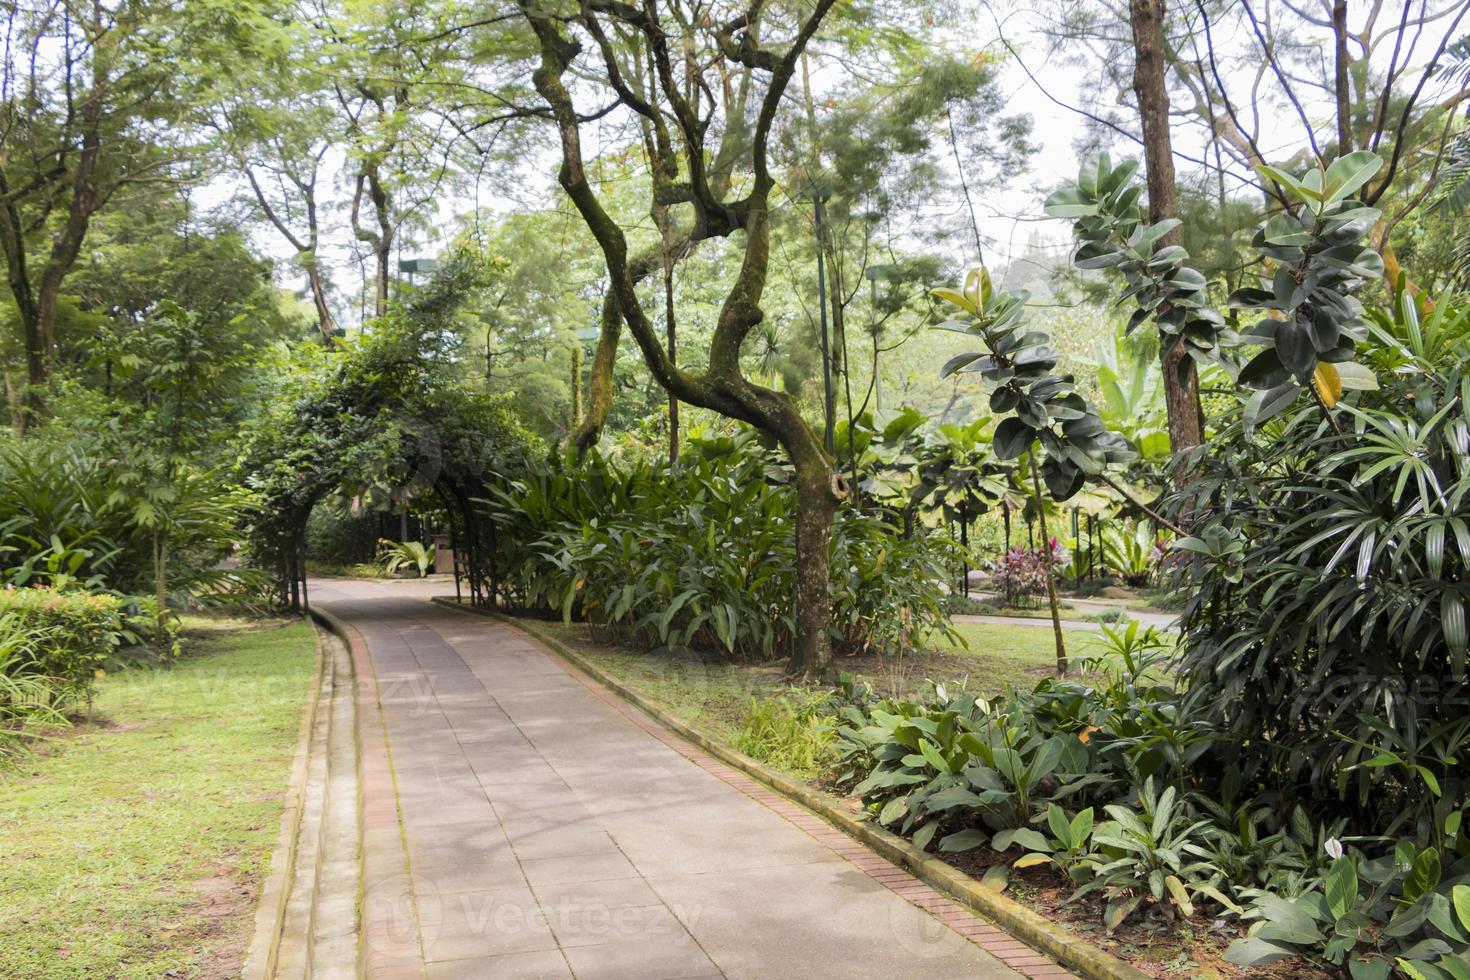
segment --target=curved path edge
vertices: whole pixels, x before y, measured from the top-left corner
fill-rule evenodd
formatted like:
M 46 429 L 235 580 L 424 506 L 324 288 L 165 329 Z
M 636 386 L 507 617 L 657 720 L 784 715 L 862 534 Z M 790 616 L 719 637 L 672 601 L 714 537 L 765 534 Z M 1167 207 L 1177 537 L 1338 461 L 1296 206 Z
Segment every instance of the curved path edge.
M 846 812 L 836 799 L 759 762 L 689 725 L 536 628 L 534 621 L 512 618 L 487 609 L 465 605 L 448 596 L 429 600 L 445 608 L 493 619 L 535 641 L 582 682 L 656 737 L 713 774 L 790 820 L 914 905 L 930 913 L 1020 973 L 1033 977 L 1064 978 L 1068 975 L 1047 956 L 1091 980 L 1149 980 L 1148 975 L 999 892 L 982 886 L 976 880 L 900 838 Z M 975 919 L 975 912 L 991 920 L 1005 930 Z M 740 771 L 726 773 L 719 762 Z
M 357 714 L 359 821 L 361 840 L 361 864 L 359 901 L 360 929 L 357 974 L 379 980 L 419 980 L 423 973 L 422 943 L 410 888 L 404 887 L 409 880 L 409 857 L 403 833 L 386 723 L 381 709 L 379 688 L 371 654 L 359 630 L 320 606 L 313 606 L 310 613 L 347 645 L 356 678 Z
M 303 711 L 285 795 L 277 840 L 270 856 L 267 874 L 261 887 L 241 976 L 245 980 L 265 980 L 275 974 L 284 929 L 291 881 L 294 874 L 304 810 L 304 800 L 312 739 L 322 694 L 323 674 L 327 667 L 321 633 L 315 635 L 315 659 L 312 677 Z

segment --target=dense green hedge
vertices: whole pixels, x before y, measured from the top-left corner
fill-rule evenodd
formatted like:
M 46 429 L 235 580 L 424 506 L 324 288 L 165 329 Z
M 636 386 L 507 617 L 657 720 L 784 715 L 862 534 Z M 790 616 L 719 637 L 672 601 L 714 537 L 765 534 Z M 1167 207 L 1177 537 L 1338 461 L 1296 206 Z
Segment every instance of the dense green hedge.
M 64 592 L 46 588 L 0 589 L 0 644 L 16 651 L 4 665 L 5 674 L 45 679 L 61 702 L 72 704 L 88 701 L 97 673 L 125 647 L 136 645 L 149 637 L 157 618 L 150 601 L 77 591 Z

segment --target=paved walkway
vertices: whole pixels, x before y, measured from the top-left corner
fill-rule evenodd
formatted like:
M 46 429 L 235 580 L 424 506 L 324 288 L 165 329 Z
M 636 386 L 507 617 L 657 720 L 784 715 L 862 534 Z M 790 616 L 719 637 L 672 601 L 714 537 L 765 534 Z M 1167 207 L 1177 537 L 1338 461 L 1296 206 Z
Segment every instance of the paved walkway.
M 1063 970 L 750 779 L 682 742 L 568 667 L 513 627 L 428 604 L 420 597 L 444 591 L 442 585 L 313 582 L 312 598 L 359 630 L 371 654 L 396 786 L 408 880 L 387 886 L 411 893 L 411 906 L 369 879 L 364 914 L 371 921 L 377 901 L 400 910 L 399 928 L 367 931 L 368 962 L 397 963 L 379 976 L 425 974 L 432 978 L 715 978 L 1068 977 Z M 363 802 L 368 819 L 391 802 L 368 795 Z
M 1111 609 L 1123 608 L 1127 618 L 1139 621 L 1142 626 L 1167 631 L 1177 628 L 1178 614 L 1147 612 L 1126 608 L 1121 603 L 1096 600 L 1063 598 L 1061 603 L 1072 606 L 1076 612 L 1095 614 Z M 966 622 L 1051 629 L 1053 624 L 1048 615 L 1028 616 L 1011 616 L 980 614 L 956 614 L 952 617 L 955 622 Z M 1060 623 L 1064 629 L 1087 630 L 1097 630 L 1098 624 L 1091 621 L 1063 618 Z M 976 593 L 976 598 L 987 598 L 992 594 Z M 1041 609 L 1045 612 L 1044 602 Z

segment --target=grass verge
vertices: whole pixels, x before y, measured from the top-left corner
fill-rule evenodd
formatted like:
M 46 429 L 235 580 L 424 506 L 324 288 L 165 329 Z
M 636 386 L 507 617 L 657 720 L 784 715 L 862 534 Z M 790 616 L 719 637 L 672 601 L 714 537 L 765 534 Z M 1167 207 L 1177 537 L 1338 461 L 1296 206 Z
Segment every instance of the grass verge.
M 783 677 L 782 663 L 732 664 L 696 654 L 618 646 L 585 624 L 564 625 L 559 622 L 537 622 L 536 628 L 558 639 L 614 677 L 692 724 L 733 745 L 743 730 L 753 702 L 788 695 L 800 698 L 808 689 L 794 689 Z M 1029 626 L 962 623 L 955 626 L 966 646 L 940 641 L 938 648 L 889 658 L 872 654 L 837 658 L 838 670 L 862 677 L 886 693 L 921 693 L 930 680 L 964 684 L 977 694 L 998 694 L 1011 687 L 1029 688 L 1054 668 L 1055 652 L 1052 630 Z M 1068 631 L 1063 635 L 1070 655 L 1086 652 L 1094 643 L 1090 632 Z
M 189 653 L 171 670 L 132 669 L 111 675 L 99 683 L 93 719 L 63 733 L 0 778 L 0 976 L 39 980 L 92 977 L 223 977 L 239 975 L 258 887 L 277 833 L 282 802 L 314 662 L 315 640 L 311 626 L 298 621 L 257 623 L 188 617 Z

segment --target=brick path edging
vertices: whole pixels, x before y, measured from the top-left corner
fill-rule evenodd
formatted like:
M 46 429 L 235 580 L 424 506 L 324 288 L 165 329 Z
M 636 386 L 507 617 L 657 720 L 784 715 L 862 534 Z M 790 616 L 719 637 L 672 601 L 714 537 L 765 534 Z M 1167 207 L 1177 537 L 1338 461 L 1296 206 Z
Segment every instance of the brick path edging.
M 245 980 L 264 980 L 274 975 L 280 951 L 291 881 L 294 875 L 303 810 L 310 744 L 320 700 L 325 659 L 321 633 L 314 630 L 315 648 L 313 673 L 293 755 L 277 840 L 272 851 L 267 873 L 261 888 L 241 977 Z
M 411 916 L 412 942 L 407 942 L 397 934 L 404 922 L 393 914 L 392 901 L 368 902 L 367 898 L 376 894 L 381 900 L 408 897 L 402 885 L 408 881 L 408 855 L 403 836 L 385 719 L 382 715 L 376 674 L 367 644 L 356 628 L 315 605 L 309 612 L 347 645 L 353 667 L 357 708 L 358 774 L 358 814 L 361 836 L 361 890 L 359 901 L 361 933 L 358 954 L 358 975 L 381 980 L 420 980 L 423 972 L 422 945 L 416 910 Z M 389 950 L 401 950 L 405 945 L 421 950 L 419 956 L 390 956 Z
M 780 814 L 906 900 L 940 919 L 1013 969 L 1029 977 L 1059 980 L 1075 976 L 1057 962 L 1089 980 L 1151 980 L 1142 971 L 1071 933 L 1037 913 L 913 846 L 910 842 L 851 815 L 831 797 L 766 766 L 680 720 L 536 628 L 534 621 L 514 620 L 491 610 L 467 606 L 445 596 L 429 600 L 442 607 L 492 618 L 538 642 L 588 688 L 650 734 L 723 781 Z M 996 924 L 976 918 L 977 912 Z

